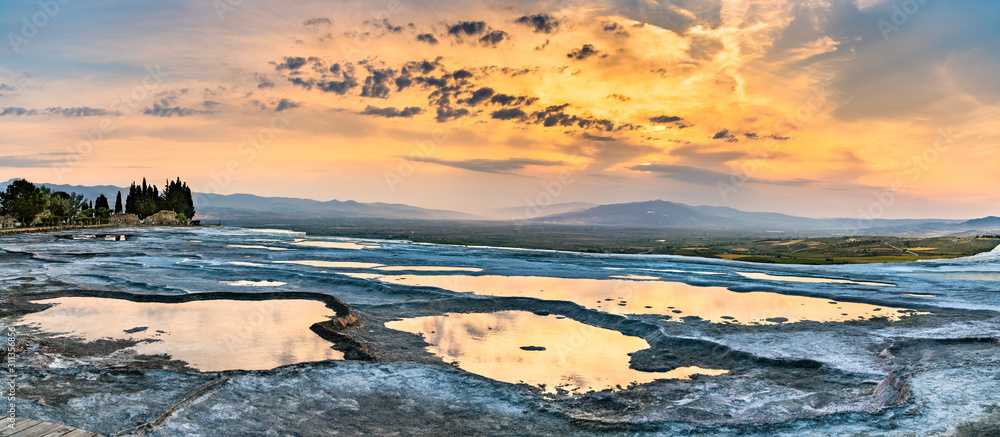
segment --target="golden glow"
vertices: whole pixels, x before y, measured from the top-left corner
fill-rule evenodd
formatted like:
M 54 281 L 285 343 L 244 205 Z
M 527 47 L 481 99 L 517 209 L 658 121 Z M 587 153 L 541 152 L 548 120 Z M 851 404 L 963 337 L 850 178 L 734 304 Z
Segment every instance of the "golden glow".
M 887 39 L 832 20 L 829 2 L 725 0 L 718 6 L 688 10 L 665 4 L 651 8 L 690 20 L 690 27 L 674 28 L 678 22 L 622 4 L 543 11 L 561 23 L 556 31 L 544 34 L 514 22 L 521 12 L 477 4 L 408 6 L 388 17 L 399 33 L 372 26 L 370 5 L 263 2 L 241 6 L 242 14 L 205 24 L 198 38 L 172 14 L 149 15 L 156 24 L 122 35 L 134 26 L 103 26 L 116 32 L 63 35 L 61 51 L 40 50 L 36 78 L 30 74 L 33 52 L 22 53 L 23 65 L 0 71 L 0 81 L 17 89 L 5 96 L 4 106 L 31 108 L 86 106 L 106 109 L 142 84 L 145 66 L 160 65 L 167 75 L 123 114 L 108 117 L 4 116 L 4 156 L 55 156 L 39 165 L 15 165 L 18 175 L 38 182 L 123 185 L 142 175 L 181 176 L 197 191 L 380 201 L 475 212 L 522 204 L 565 171 L 575 176 L 558 201 L 608 203 L 660 198 L 690 203 L 727 204 L 745 209 L 855 218 L 881 190 L 896 189 L 896 199 L 882 217 L 986 215 L 996 199 L 989 183 L 1000 158 L 992 146 L 999 135 L 991 82 L 969 79 L 994 75 L 968 70 L 991 62 L 975 58 L 985 52 L 910 39 L 926 30 L 915 20 L 900 37 Z M 441 66 L 434 77 L 465 69 L 473 74 L 468 86 L 539 99 L 526 113 L 568 103 L 567 114 L 606 119 L 623 128 L 614 131 L 502 120 L 490 115 L 501 106 L 452 103 L 470 114 L 441 122 L 424 86 L 393 89 L 383 98 L 360 95 L 370 67 L 398 69 L 407 63 L 438 59 Z M 317 58 L 329 64 L 352 65 L 359 85 L 343 95 L 295 85 L 290 72 L 275 67 L 287 57 Z M 488 48 L 474 38 L 457 38 L 443 30 L 447 24 L 478 18 L 510 37 Z M 551 162 L 492 172 L 406 159 L 426 152 L 439 161 L 531 159 Z M 185 116 L 159 117 L 143 113 L 159 99 L 197 111 Z M 733 174 L 749 177 L 737 195 L 721 198 L 716 185 Z M 389 118 L 363 114 L 367 108 L 421 108 L 419 115 Z M 82 133 L 93 132 L 105 118 L 114 126 L 92 145 Z M 694 176 L 656 173 L 656 164 L 699 170 Z M 581 60 L 566 56 L 586 43 L 594 46 L 598 54 Z M 867 0 L 859 12 L 870 25 L 883 19 Z M 304 20 L 331 17 L 330 26 L 303 27 Z M 418 41 L 415 35 L 430 32 L 441 41 L 434 45 Z M 653 123 L 656 116 L 681 116 L 681 123 Z M 263 139 L 249 154 L 243 145 L 263 132 Z M 607 147 L 598 154 L 580 153 L 600 141 Z M 299 105 L 276 113 L 281 98 Z M 923 76 L 910 76 L 913 63 L 925 67 Z M 313 77 L 312 65 L 298 69 L 298 76 Z M 46 32 L 73 32 L 80 27 L 46 28 Z M 399 183 L 388 184 L 386 174 L 401 175 Z M 619 33 L 604 30 L 610 22 L 621 26 Z M 888 56 L 906 52 L 906 63 Z
M 421 317 L 388 322 L 384 325 L 388 328 L 422 335 L 428 344 L 427 350 L 439 356 L 445 363 L 457 362 L 461 369 L 496 380 L 540 386 L 550 393 L 555 393 L 557 387 L 571 392 L 623 388 L 632 383 L 644 383 L 659 379 L 687 379 L 696 374 L 707 375 L 726 374 L 727 370 L 684 367 L 665 372 L 642 372 L 629 368 L 629 353 L 648 348 L 648 343 L 641 338 L 628 336 L 615 331 L 598 328 L 556 315 L 543 316 L 521 311 L 504 311 L 489 314 L 479 313 L 467 314 L 451 313 L 441 316 Z M 545 349 L 541 350 L 526 350 L 522 347 Z
M 321 302 L 309 300 L 234 301 L 224 300 L 196 301 L 176 304 L 142 303 L 107 298 L 67 297 L 36 301 L 43 304 L 55 304 L 53 308 L 23 316 L 20 321 L 43 331 L 81 339 L 85 343 L 103 339 L 130 339 L 142 342 L 131 348 L 138 353 L 151 355 L 166 354 L 201 371 L 210 372 L 236 369 L 249 370 L 269 369 L 293 363 L 337 359 L 343 359 L 343 353 L 332 349 L 332 345 L 309 330 L 312 324 L 327 320 L 336 314 Z M 125 332 L 139 327 L 148 329 L 131 333 Z
M 410 286 L 428 286 L 481 295 L 527 297 L 574 302 L 585 307 L 615 314 L 652 314 L 668 316 L 672 322 L 687 316 L 695 316 L 714 323 L 769 324 L 775 323 L 766 319 L 785 318 L 789 323 L 804 321 L 837 322 L 882 317 L 897 321 L 904 316 L 900 308 L 882 307 L 867 304 L 832 301 L 825 299 L 765 292 L 735 292 L 722 287 L 708 287 L 694 286 L 678 282 L 612 279 L 607 280 L 518 276 L 410 275 L 393 276 L 359 273 L 340 273 L 348 276 Z

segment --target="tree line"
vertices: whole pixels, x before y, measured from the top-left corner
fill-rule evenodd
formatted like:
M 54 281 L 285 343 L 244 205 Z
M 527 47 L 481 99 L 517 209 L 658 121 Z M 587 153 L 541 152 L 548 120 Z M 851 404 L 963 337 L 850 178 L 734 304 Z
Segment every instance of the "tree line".
M 110 215 L 125 213 L 136 214 L 140 220 L 161 211 L 173 211 L 182 222 L 194 217 L 195 211 L 192 193 L 187 184 L 178 178 L 174 181 L 166 181 L 162 192 L 154 185 L 148 185 L 144 177 L 141 184 L 132 183 L 123 203 L 121 190 L 117 194 L 113 208 L 108 198 L 103 193 L 93 200 L 86 200 L 83 195 L 74 192 L 54 191 L 45 186 L 38 186 L 24 179 L 13 180 L 4 192 L 0 192 L 0 214 L 11 218 L 23 226 L 38 224 L 45 226 L 54 226 L 66 224 L 93 224 L 108 223 Z

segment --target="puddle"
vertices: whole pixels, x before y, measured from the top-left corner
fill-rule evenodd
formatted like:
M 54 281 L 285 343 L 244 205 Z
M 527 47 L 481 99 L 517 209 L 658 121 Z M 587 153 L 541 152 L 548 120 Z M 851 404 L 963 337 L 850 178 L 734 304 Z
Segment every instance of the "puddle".
M 336 268 L 354 268 L 365 269 L 382 266 L 382 264 L 373 263 L 351 262 L 337 262 L 313 260 L 304 260 L 300 261 L 274 261 L 274 263 L 295 264 L 315 267 Z
M 109 338 L 114 339 L 153 340 L 132 347 L 140 354 L 167 354 L 201 371 L 246 370 L 263 370 L 294 363 L 344 358 L 342 352 L 331 349 L 332 344 L 310 331 L 310 325 L 333 317 L 336 313 L 319 301 L 278 299 L 265 301 L 214 300 L 179 303 L 152 303 L 93 297 L 67 297 L 35 301 L 41 303 L 58 305 L 46 310 L 21 317 L 21 323 L 30 325 L 45 332 L 78 338 L 86 342 Z
M 376 268 L 376 270 L 389 271 L 426 271 L 430 272 L 445 271 L 478 272 L 482 271 L 482 268 L 460 267 L 430 266 L 386 266 Z
M 854 281 L 850 280 L 826 278 L 776 275 L 772 275 L 764 273 L 753 273 L 737 272 L 737 274 L 748 278 L 762 280 L 769 280 L 793 282 L 814 283 L 839 283 L 878 286 L 888 286 L 892 287 L 896 286 L 895 284 L 874 282 Z
M 537 277 L 524 276 L 406 275 L 398 276 L 343 272 L 349 276 L 403 285 L 436 287 L 453 291 L 495 296 L 526 297 L 574 302 L 585 307 L 615 314 L 650 314 L 670 316 L 669 320 L 678 321 L 685 316 L 696 316 L 713 323 L 766 324 L 806 321 L 842 321 L 884 317 L 895 321 L 907 315 L 899 312 L 902 308 L 880 307 L 868 304 L 832 301 L 825 299 L 765 292 L 735 292 L 722 287 L 689 285 L 681 282 Z
M 238 280 L 236 281 L 218 281 L 221 283 L 233 286 L 245 286 L 268 287 L 279 286 L 288 284 L 286 282 L 274 281 L 265 281 L 267 280 L 260 281 Z
M 272 247 L 260 245 L 227 245 L 227 247 L 237 248 L 250 249 L 260 249 L 278 251 L 295 250 L 295 249 Z
M 686 379 L 695 374 L 714 375 L 725 374 L 727 370 L 705 369 L 690 367 L 677 368 L 668 372 L 642 372 L 629 368 L 630 358 L 627 354 L 650 347 L 645 340 L 552 315 L 542 316 L 522 311 L 504 311 L 493 313 L 476 313 L 472 314 L 450 313 L 443 316 L 420 317 L 385 323 L 386 328 L 422 335 L 430 345 L 426 348 L 446 362 L 456 362 L 461 369 L 493 379 L 510 383 L 522 383 L 542 387 L 547 393 L 556 393 L 556 387 L 573 392 L 623 388 L 634 382 L 644 383 L 659 379 Z
M 357 250 L 377 248 L 382 246 L 375 244 L 361 244 L 353 242 L 318 241 L 298 240 L 290 244 L 302 246 L 322 248 L 340 249 Z

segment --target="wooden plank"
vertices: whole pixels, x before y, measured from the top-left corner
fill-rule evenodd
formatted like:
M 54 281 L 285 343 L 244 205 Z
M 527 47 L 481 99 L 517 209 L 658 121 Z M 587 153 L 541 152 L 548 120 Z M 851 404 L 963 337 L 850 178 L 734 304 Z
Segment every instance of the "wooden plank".
M 0 431 L 0 437 L 98 437 L 102 437 L 97 434 L 73 428 L 71 426 L 38 421 L 30 419 L 18 418 L 13 429 L 4 426 Z
M 10 435 L 9 437 L 37 437 L 48 433 L 58 428 L 62 425 L 41 422 L 35 426 L 27 428 L 23 430 Z
M 5 426 L 2 433 L 0 435 L 7 437 L 17 432 L 19 432 L 30 427 L 36 426 L 43 423 L 35 420 L 19 418 L 20 419 L 16 419 L 15 428 L 11 429 Z
M 97 434 L 91 433 L 87 431 L 77 429 L 68 433 L 61 437 L 88 437 L 97 436 Z
M 58 428 L 45 434 L 40 435 L 35 437 L 62 437 L 66 435 L 66 434 L 75 430 L 75 428 L 65 425 L 58 425 Z

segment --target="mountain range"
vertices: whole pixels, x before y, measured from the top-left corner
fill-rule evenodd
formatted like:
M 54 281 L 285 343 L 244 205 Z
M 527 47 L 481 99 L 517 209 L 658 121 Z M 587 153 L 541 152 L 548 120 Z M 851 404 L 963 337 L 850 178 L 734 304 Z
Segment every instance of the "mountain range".
M 294 219 L 374 218 L 396 220 L 436 220 L 445 221 L 510 220 L 515 217 L 529 224 L 560 225 L 717 231 L 767 231 L 796 232 L 817 235 L 879 235 L 916 236 L 969 235 L 990 232 L 1000 232 L 1000 217 L 993 216 L 969 220 L 927 219 L 885 219 L 809 218 L 769 212 L 748 212 L 728 207 L 710 206 L 695 206 L 660 200 L 602 205 L 580 202 L 554 204 L 543 209 L 544 216 L 529 219 L 523 207 L 500 208 L 488 211 L 485 217 L 454 211 L 422 208 L 403 204 L 367 203 L 334 200 L 326 201 L 284 197 L 267 197 L 248 194 L 227 195 L 195 193 L 196 218 L 208 221 L 221 220 L 229 222 Z M 91 200 L 104 193 L 113 203 L 118 190 L 127 193 L 127 188 L 108 186 L 84 186 L 41 183 L 54 191 L 76 192 Z M 0 191 L 5 190 L 12 180 L 0 183 Z

